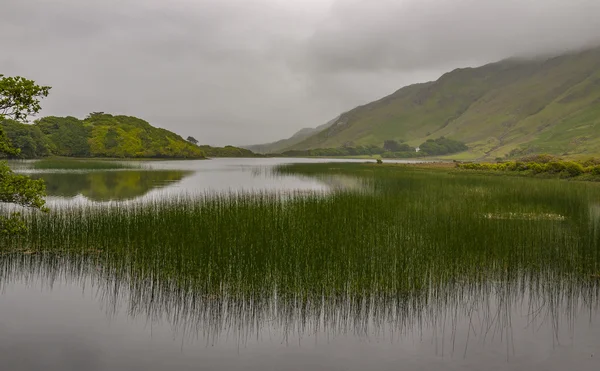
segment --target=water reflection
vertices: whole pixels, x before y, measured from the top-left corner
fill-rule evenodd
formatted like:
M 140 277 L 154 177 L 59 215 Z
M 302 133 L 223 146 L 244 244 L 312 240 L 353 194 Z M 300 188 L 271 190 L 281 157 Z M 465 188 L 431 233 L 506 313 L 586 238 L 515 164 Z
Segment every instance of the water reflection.
M 193 172 L 178 170 L 126 170 L 122 171 L 67 172 L 53 173 L 35 173 L 30 176 L 36 179 L 43 179 L 46 183 L 47 195 L 57 197 L 71 198 L 81 195 L 92 201 L 128 200 L 143 196 L 153 189 L 165 187 L 181 181 L 185 177 L 190 176 Z
M 384 296 L 366 293 L 359 298 L 262 295 L 217 295 L 199 290 L 183 290 L 175 283 L 119 277 L 108 273 L 96 254 L 91 253 L 77 258 L 58 254 L 37 254 L 4 254 L 0 262 L 0 306 L 4 309 L 3 316 L 15 322 L 16 329 L 4 328 L 19 338 L 25 337 L 23 330 L 30 321 L 44 327 L 54 323 L 69 329 L 65 337 L 54 337 L 51 342 L 67 356 L 81 358 L 80 350 L 70 339 L 94 335 L 96 343 L 106 337 L 106 320 L 88 318 L 98 308 L 110 319 L 138 337 L 117 340 L 123 349 L 111 349 L 112 358 L 118 359 L 138 350 L 146 331 L 163 347 L 180 346 L 210 358 L 211 352 L 241 360 L 239 355 L 259 348 L 258 356 L 276 358 L 283 350 L 280 346 L 298 348 L 314 346 L 327 347 L 336 344 L 346 350 L 334 366 L 360 370 L 355 363 L 362 357 L 379 356 L 371 361 L 379 369 L 395 369 L 390 361 L 420 360 L 420 364 L 405 369 L 449 369 L 451 365 L 475 369 L 485 364 L 518 369 L 533 362 L 549 370 L 559 370 L 567 364 L 577 364 L 581 370 L 594 370 L 599 330 L 592 325 L 597 321 L 599 281 L 591 281 L 586 285 L 566 279 L 547 281 L 534 277 L 522 277 L 513 281 L 457 282 L 413 295 Z M 20 300 L 29 306 L 30 319 L 21 318 L 7 302 L 17 294 Z M 192 369 L 198 360 L 189 360 L 189 354 L 175 353 L 168 359 Z M 16 338 L 9 339 L 0 334 L 0 354 L 5 362 L 16 356 L 2 351 Z M 260 370 L 254 358 L 251 363 L 238 364 L 236 368 Z M 86 349 L 94 359 L 102 351 Z M 282 364 L 284 369 L 296 369 L 297 365 Z M 146 369 L 159 370 L 159 365 L 149 365 Z M 312 369 L 329 369 L 318 363 Z M 79 366 L 89 370 L 89 360 Z M 159 354 L 147 354 L 158 362 Z M 305 355 L 310 358 L 318 356 L 314 351 Z M 136 369 L 144 361 L 135 359 Z M 14 351 L 31 347 L 23 344 Z M 394 360 L 396 354 L 403 354 L 402 359 Z M 87 313 L 77 313 L 83 307 Z M 221 364 L 215 368 L 228 369 Z M 80 325 L 69 326 L 70 321 Z
M 459 177 L 416 173 L 363 180 L 353 177 L 318 177 L 315 184 L 334 190 L 327 195 L 281 198 L 272 192 L 237 194 L 229 198 L 207 193 L 204 197 L 53 210 L 51 215 L 31 214 L 32 234 L 21 238 L 1 240 L 0 279 L 0 357 L 10 370 L 20 369 L 19 355 L 34 351 L 38 357 L 20 358 L 39 363 L 29 369 L 55 364 L 61 366 L 73 359 L 85 359 L 73 369 L 198 369 L 345 369 L 498 369 L 595 370 L 600 330 L 596 326 L 600 303 L 598 217 L 597 187 L 589 185 L 506 178 Z M 222 162 L 183 177 L 176 191 L 240 185 L 285 184 L 285 179 L 305 186 L 309 179 L 288 177 L 277 178 L 258 167 Z M 64 355 L 60 362 L 43 352 L 48 346 Z M 54 335 L 45 347 L 40 332 Z M 91 317 L 101 307 L 102 316 Z

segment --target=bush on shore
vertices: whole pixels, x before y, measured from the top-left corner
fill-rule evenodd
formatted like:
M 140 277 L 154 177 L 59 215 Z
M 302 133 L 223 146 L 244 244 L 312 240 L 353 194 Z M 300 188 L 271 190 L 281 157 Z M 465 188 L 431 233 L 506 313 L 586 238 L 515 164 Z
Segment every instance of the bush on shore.
M 574 161 L 564 161 L 548 155 L 538 155 L 521 160 L 496 163 L 457 163 L 457 168 L 468 170 L 502 172 L 517 172 L 535 175 L 542 174 L 556 175 L 562 178 L 573 178 L 589 174 L 595 176 L 600 176 L 600 164 L 591 160 L 582 163 Z

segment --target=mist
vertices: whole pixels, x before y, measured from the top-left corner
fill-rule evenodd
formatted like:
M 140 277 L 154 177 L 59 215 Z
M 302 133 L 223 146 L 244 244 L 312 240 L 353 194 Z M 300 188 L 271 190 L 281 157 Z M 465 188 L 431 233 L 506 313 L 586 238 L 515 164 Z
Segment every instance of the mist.
M 561 53 L 598 44 L 600 2 L 591 0 L 340 0 L 336 1 L 232 0 L 225 1 L 97 0 L 80 1 L 4 0 L 2 5 L 3 21 L 0 25 L 0 74 L 24 76 L 53 87 L 50 95 L 43 103 L 42 115 L 85 117 L 89 112 L 98 111 L 136 116 L 185 136 L 192 135 L 202 143 L 217 145 L 263 143 L 287 137 L 302 128 L 320 125 L 346 110 L 379 98 L 409 84 L 432 80 L 454 68 L 480 65 L 509 57 Z

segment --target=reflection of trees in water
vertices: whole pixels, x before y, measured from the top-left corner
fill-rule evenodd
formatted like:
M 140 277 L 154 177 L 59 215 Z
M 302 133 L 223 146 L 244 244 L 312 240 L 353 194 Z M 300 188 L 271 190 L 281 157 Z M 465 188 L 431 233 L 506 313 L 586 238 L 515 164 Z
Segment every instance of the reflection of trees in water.
M 155 188 L 160 188 L 181 180 L 191 172 L 176 170 L 127 170 L 125 171 L 105 171 L 78 173 L 46 173 L 36 174 L 32 177 L 44 179 L 46 183 L 47 192 L 49 196 L 74 197 L 80 194 L 93 201 L 103 201 L 132 199 L 143 195 Z

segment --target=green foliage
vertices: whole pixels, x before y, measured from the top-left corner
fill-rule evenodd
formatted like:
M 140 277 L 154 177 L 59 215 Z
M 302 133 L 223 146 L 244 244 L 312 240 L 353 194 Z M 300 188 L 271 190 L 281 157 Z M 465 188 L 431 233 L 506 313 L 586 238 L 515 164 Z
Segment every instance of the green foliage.
M 74 117 L 45 117 L 37 121 L 32 125 L 21 124 L 16 122 L 2 123 L 8 130 L 14 145 L 21 149 L 23 158 L 36 158 L 51 155 L 69 157 L 147 158 L 204 158 L 205 154 L 201 149 L 168 130 L 153 127 L 145 121 L 134 117 L 124 116 L 114 116 L 100 112 L 90 114 L 85 120 L 80 120 Z
M 28 116 L 38 113 L 41 108 L 40 103 L 40 99 L 47 97 L 51 88 L 47 86 L 39 86 L 33 80 L 29 80 L 19 76 L 13 77 L 6 77 L 0 73 L 0 121 L 7 117 L 17 120 L 27 121 Z
M 420 150 L 424 155 L 435 156 L 451 154 L 461 152 L 468 150 L 468 147 L 462 142 L 450 139 L 443 137 L 436 139 L 429 139 L 425 142 L 420 145 Z
M 586 164 L 593 163 L 591 160 L 586 161 L 584 164 L 572 161 L 564 161 L 544 155 L 540 157 L 531 157 L 526 159 L 537 159 L 542 162 L 511 161 L 498 163 L 457 163 L 457 168 L 469 170 L 488 171 L 519 172 L 519 173 L 536 175 L 543 174 L 558 176 L 562 178 L 576 178 L 581 177 L 587 174 L 595 176 L 600 175 L 600 165 L 592 166 L 585 166 Z
M 380 155 L 385 158 L 413 158 L 427 156 L 443 155 L 465 151 L 468 147 L 463 143 L 442 137 L 435 140 L 431 139 L 421 145 L 421 150 L 417 153 L 415 149 L 404 143 L 399 143 L 392 140 L 386 140 L 383 147 L 379 147 L 375 145 L 352 147 L 347 146 L 336 148 L 321 148 L 306 150 L 292 150 L 281 153 L 283 156 L 296 157 L 333 157 L 356 156 L 365 156 Z M 398 151 L 391 151 L 395 149 Z
M 46 211 L 44 206 L 45 186 L 44 181 L 40 180 L 34 180 L 24 175 L 15 174 L 8 166 L 5 162 L 0 162 L 0 203 L 11 203 L 24 208 L 32 208 Z M 4 213 L 4 210 L 0 210 L 6 215 L 0 215 L 0 235 L 5 234 L 13 234 L 22 233 L 26 231 L 25 225 L 21 218 L 21 214 L 17 212 L 9 213 Z M 0 140 L 3 134 L 0 128 Z
M 245 158 L 260 157 L 260 156 L 247 149 L 233 146 L 229 145 L 224 147 L 214 147 L 206 145 L 202 145 L 198 147 L 209 157 L 214 157 Z
M 582 175 L 585 171 L 582 165 L 578 163 L 574 162 L 567 162 L 566 161 L 564 170 L 568 173 L 570 177 L 576 177 Z
M 40 108 L 39 99 L 47 96 L 50 87 L 36 85 L 34 81 L 25 79 L 21 77 L 5 77 L 0 74 L 0 120 L 4 123 L 0 127 L 0 156 L 16 157 L 20 155 L 21 149 L 12 146 L 3 128 L 5 125 L 16 139 L 16 143 L 22 145 L 26 153 L 35 153 L 38 149 L 38 144 L 32 136 L 33 131 L 22 131 L 23 141 L 18 134 L 18 123 L 13 121 L 5 122 L 5 119 L 26 120 L 29 115 L 39 112 Z M 42 180 L 33 180 L 26 176 L 15 174 L 3 161 L 0 165 L 0 203 L 15 204 L 22 208 L 31 208 L 46 211 L 44 206 L 45 186 Z M 19 212 L 0 214 L 0 235 L 12 235 L 26 232 L 26 228 Z
M 190 136 L 189 136 L 185 139 L 189 142 L 195 145 L 197 145 L 199 143 L 198 140 L 197 141 L 194 137 Z
M 283 152 L 282 155 L 292 157 L 334 157 L 357 156 L 366 156 L 381 155 L 385 158 L 386 151 L 385 149 L 376 145 L 369 145 L 367 146 L 361 146 L 353 147 L 347 146 L 336 148 L 320 148 L 308 150 L 295 150 Z
M 82 125 L 91 128 L 91 134 L 88 141 L 93 157 L 132 158 L 204 158 L 204 153 L 200 149 L 184 140 L 179 136 L 167 130 L 153 127 L 146 121 L 134 117 L 124 116 L 114 116 L 102 113 L 96 113 L 83 120 Z
M 57 117 L 51 116 L 37 120 L 34 126 L 38 127 L 41 131 L 48 139 L 50 143 L 50 151 L 52 155 L 60 156 L 79 157 L 90 157 L 91 151 L 88 139 L 91 133 L 91 127 L 82 125 L 81 121 L 74 117 Z
M 383 147 L 386 151 L 387 152 L 408 152 L 413 151 L 415 150 L 408 145 L 409 144 L 399 142 L 394 140 L 388 140 L 384 141 Z
M 531 155 L 520 158 L 519 161 L 523 162 L 527 162 L 529 163 L 533 162 L 543 164 L 547 164 L 545 163 L 560 161 L 560 158 L 557 157 L 552 155 L 546 154 L 533 154 L 535 155 Z
M 27 125 L 11 120 L 3 120 L 0 124 L 12 146 L 19 149 L 20 153 L 17 155 L 11 155 L 8 157 L 35 158 L 48 156 L 50 152 L 51 143 L 48 138 L 44 135 L 38 127 L 31 125 Z

